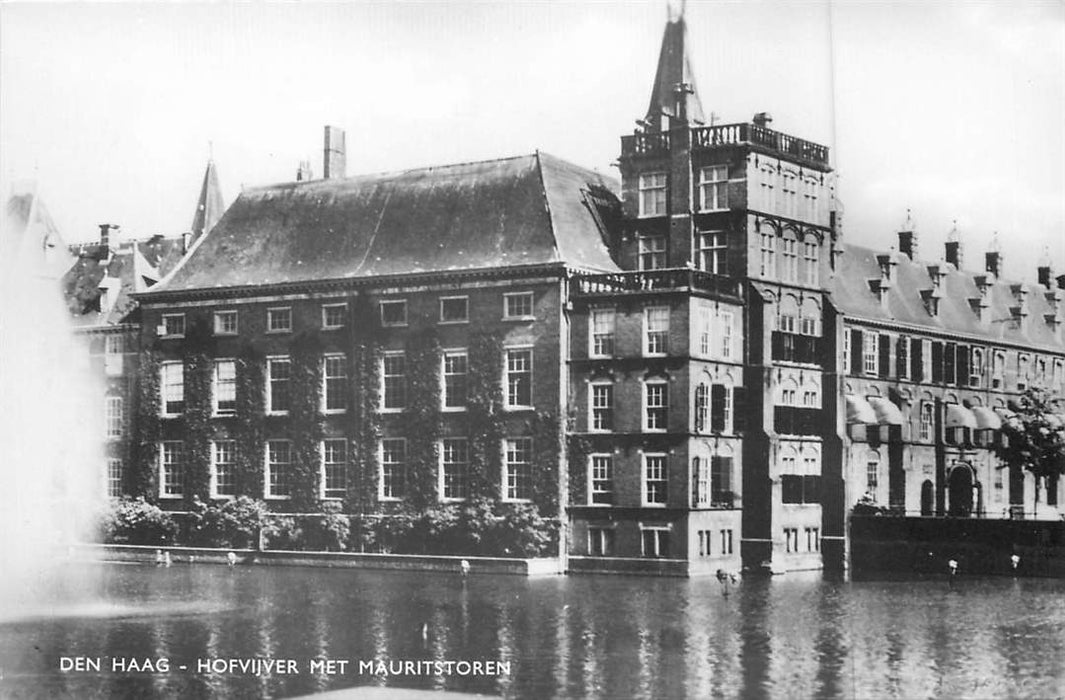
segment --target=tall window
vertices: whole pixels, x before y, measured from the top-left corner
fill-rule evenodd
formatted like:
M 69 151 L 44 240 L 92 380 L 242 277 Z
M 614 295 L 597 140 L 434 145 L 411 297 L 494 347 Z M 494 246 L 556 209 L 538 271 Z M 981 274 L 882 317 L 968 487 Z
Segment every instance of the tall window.
M 775 235 L 771 232 L 762 232 L 760 235 L 761 246 L 760 253 L 760 274 L 762 277 L 771 278 L 775 276 Z
M 714 506 L 721 507 L 732 507 L 733 503 L 732 473 L 733 463 L 732 457 L 714 455 L 711 459 L 710 481 L 711 501 Z
M 347 409 L 348 405 L 347 366 L 347 358 L 343 355 L 326 355 L 323 359 L 323 394 L 324 408 L 326 412 L 341 412 Z
M 981 349 L 975 348 L 971 352 L 970 372 L 969 381 L 969 385 L 975 387 L 980 386 L 984 368 L 984 354 Z
M 182 362 L 163 362 L 160 368 L 161 377 L 160 384 L 162 395 L 161 408 L 164 415 L 178 415 L 184 411 L 184 370 Z
M 819 286 L 819 247 L 816 241 L 806 240 L 803 245 L 803 252 L 805 272 L 804 280 L 807 285 L 814 286 Z
M 669 320 L 669 307 L 650 307 L 645 309 L 644 334 L 644 353 L 649 356 L 660 355 L 666 355 L 668 348 Z
M 606 454 L 594 454 L 590 456 L 589 467 L 590 472 L 588 481 L 589 487 L 589 503 L 593 505 L 613 505 L 613 456 Z
M 701 356 L 705 357 L 709 357 L 711 353 L 712 343 L 712 330 L 713 320 L 711 307 L 707 306 L 700 306 L 697 312 L 698 336 L 698 351 Z
M 213 386 L 214 404 L 214 411 L 216 415 L 232 415 L 236 409 L 236 364 L 234 360 L 217 360 L 214 364 Z
M 721 354 L 721 359 L 731 359 L 733 355 L 733 346 L 734 316 L 732 312 L 721 312 L 719 318 L 720 322 Z
M 872 497 L 874 501 L 878 499 L 879 473 L 879 457 L 876 453 L 870 452 L 867 458 L 866 469 L 866 492 Z
M 991 384 L 992 388 L 1002 388 L 1004 373 L 1006 362 L 1006 358 L 1004 352 L 996 351 L 993 356 L 992 367 L 992 377 Z
M 668 422 L 668 384 L 662 380 L 653 380 L 645 383 L 645 422 L 644 427 L 645 431 L 666 431 Z
M 867 331 L 863 333 L 863 370 L 866 375 L 876 375 L 878 371 L 878 334 Z
M 322 460 L 321 473 L 322 497 L 326 499 L 342 499 L 346 494 L 347 439 L 327 439 L 322 442 Z
M 442 468 L 441 472 L 442 484 L 442 494 L 444 499 L 450 499 L 459 500 L 467 498 L 469 494 L 469 477 L 468 470 L 469 464 L 467 440 L 463 438 L 452 438 L 442 440 Z
M 104 357 L 105 373 L 110 376 L 121 375 L 123 371 L 123 363 L 125 348 L 125 337 L 121 335 L 113 334 L 105 336 L 105 353 Z
M 694 398 L 694 426 L 695 432 L 702 432 L 706 431 L 708 427 L 710 403 L 710 391 L 709 386 L 705 383 L 701 383 L 696 386 Z
M 699 232 L 698 237 L 698 250 L 697 265 L 699 269 L 716 274 L 727 274 L 727 250 L 726 235 L 724 231 L 711 231 L 709 232 Z
M 692 496 L 691 501 L 693 507 L 704 507 L 710 504 L 710 489 L 709 468 L 705 461 L 695 456 L 692 460 Z M 702 542 L 700 549 L 703 550 Z
M 468 356 L 465 350 L 458 351 L 444 351 L 443 356 L 443 400 L 445 409 L 461 409 L 467 406 L 467 378 Z
M 182 497 L 184 493 L 184 456 L 183 443 L 179 441 L 163 441 L 161 448 L 160 497 Z
M 292 331 L 292 320 L 291 307 L 267 308 L 267 332 L 274 333 L 283 333 Z
M 405 355 L 400 352 L 385 354 L 382 359 L 382 408 L 386 410 L 401 410 L 407 406 L 407 387 Z
M 389 438 L 381 440 L 381 476 L 380 497 L 385 500 L 390 500 L 403 498 L 405 494 L 406 470 L 406 441 L 401 438 Z
M 725 432 L 732 429 L 732 411 L 733 391 L 732 387 L 722 384 L 715 383 L 710 386 L 710 428 L 712 432 Z
M 615 309 L 592 309 L 591 314 L 591 343 L 590 354 L 594 357 L 610 357 L 614 355 L 615 335 Z
M 613 384 L 604 382 L 591 384 L 591 429 L 595 431 L 610 431 L 614 430 L 613 409 Z
M 933 428 L 934 410 L 933 405 L 929 402 L 923 402 L 920 407 L 919 426 L 919 437 L 922 442 L 931 442 L 933 435 Z
M 665 215 L 667 211 L 667 177 L 664 172 L 648 173 L 640 175 L 638 184 L 639 192 L 639 216 L 644 217 Z
M 721 165 L 701 168 L 699 179 L 700 209 L 704 211 L 726 209 L 728 208 L 728 177 L 727 166 Z
M 1030 362 L 1030 358 L 1025 355 L 1020 355 L 1018 359 L 1017 390 L 1019 391 L 1023 391 L 1029 386 Z
M 238 331 L 238 315 L 236 311 L 220 311 L 214 313 L 214 331 L 215 335 L 235 335 Z
M 267 410 L 271 413 L 286 413 L 290 407 L 291 362 L 289 358 L 285 357 L 278 358 L 268 358 L 267 363 L 268 385 L 268 401 Z
M 106 437 L 110 439 L 121 438 L 123 433 L 124 417 L 124 403 L 122 397 L 109 396 L 105 398 L 105 415 Z
M 235 441 L 229 440 L 215 441 L 212 458 L 212 478 L 211 482 L 212 498 L 236 496 L 235 470 Z
M 644 458 L 644 506 L 667 505 L 667 456 L 663 454 L 646 454 Z
M 265 476 L 266 486 L 266 498 L 287 498 L 291 496 L 291 477 L 292 451 L 291 442 L 287 440 L 270 440 L 267 444 L 267 467 Z
M 784 281 L 794 282 L 798 281 L 798 257 L 797 242 L 790 234 L 788 234 L 779 239 L 781 248 L 781 266 L 780 275 Z
M 120 498 L 123 494 L 123 483 L 124 479 L 123 472 L 123 463 L 121 459 L 113 458 L 107 459 L 107 472 L 106 476 L 107 482 L 107 496 L 111 498 Z
M 640 270 L 651 270 L 665 268 L 667 259 L 667 244 L 665 236 L 640 236 L 638 242 L 639 252 L 638 261 Z
M 531 472 L 532 450 L 532 438 L 522 437 L 506 440 L 505 456 L 506 460 L 506 498 L 512 500 L 527 500 L 532 498 L 532 477 Z
M 510 408 L 532 408 L 532 363 L 533 353 L 531 349 L 512 349 L 506 351 L 506 406 Z

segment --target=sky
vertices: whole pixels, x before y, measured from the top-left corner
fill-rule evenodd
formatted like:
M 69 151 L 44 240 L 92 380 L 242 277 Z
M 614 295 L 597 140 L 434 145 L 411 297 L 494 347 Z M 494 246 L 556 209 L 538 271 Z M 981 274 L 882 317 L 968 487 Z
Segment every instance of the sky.
M 31 3 L 0 0 L 0 191 L 6 196 L 14 183 L 33 180 L 67 241 L 94 239 L 102 222 L 119 224 L 127 237 L 188 231 L 207 159 L 214 156 L 227 205 L 245 188 L 292 180 L 301 159 L 321 175 L 322 126 L 333 123 L 347 131 L 348 173 L 353 175 L 543 151 L 615 176 L 620 139 L 646 111 L 667 10 L 665 1 L 258 3 Z M 686 12 L 693 67 L 704 107 L 720 123 L 748 121 L 755 112 L 769 111 L 774 129 L 829 146 L 845 211 L 844 236 L 853 242 L 887 249 L 911 209 L 923 258 L 938 258 L 955 219 L 969 267 L 975 269 L 998 231 L 1009 277 L 1031 279 L 1046 250 L 1058 272 L 1065 272 L 1065 0 L 1032 0 L 911 2 L 868 0 L 731 1 L 687 0 Z

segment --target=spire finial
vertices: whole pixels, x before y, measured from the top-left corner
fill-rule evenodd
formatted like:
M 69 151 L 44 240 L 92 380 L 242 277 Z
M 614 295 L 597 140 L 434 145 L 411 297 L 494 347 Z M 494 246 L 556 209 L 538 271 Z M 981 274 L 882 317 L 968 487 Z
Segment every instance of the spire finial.
M 947 242 L 960 242 L 960 233 L 957 226 L 957 221 L 955 218 L 953 221 L 953 226 L 947 237 Z
M 997 253 L 1001 251 L 1001 247 L 999 239 L 999 235 L 997 231 L 994 231 L 993 233 L 991 242 L 989 248 L 989 252 Z
M 213 161 L 213 140 L 209 140 L 208 142 L 209 152 L 209 160 Z
M 914 229 L 914 224 L 911 213 L 911 209 L 907 207 L 906 212 L 906 218 L 902 226 L 902 230 L 905 231 L 912 232 Z

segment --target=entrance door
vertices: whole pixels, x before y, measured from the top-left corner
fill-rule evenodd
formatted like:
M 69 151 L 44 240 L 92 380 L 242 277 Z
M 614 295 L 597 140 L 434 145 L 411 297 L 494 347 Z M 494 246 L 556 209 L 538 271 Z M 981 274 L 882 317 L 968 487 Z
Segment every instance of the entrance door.
M 931 480 L 925 480 L 922 485 L 921 490 L 921 516 L 929 516 L 933 515 L 935 506 L 935 494 L 934 485 Z
M 955 517 L 970 517 L 973 510 L 973 481 L 971 469 L 967 466 L 958 466 L 953 468 L 948 479 L 949 499 L 949 506 L 948 515 Z

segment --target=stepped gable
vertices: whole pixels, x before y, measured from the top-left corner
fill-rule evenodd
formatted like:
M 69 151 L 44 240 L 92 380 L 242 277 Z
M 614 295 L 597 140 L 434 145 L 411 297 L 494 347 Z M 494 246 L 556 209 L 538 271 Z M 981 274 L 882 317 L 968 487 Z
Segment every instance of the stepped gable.
M 611 271 L 619 269 L 608 253 L 606 223 L 616 202 L 617 183 L 598 174 L 542 153 L 524 156 L 371 175 L 290 183 L 245 190 L 211 231 L 204 235 L 173 274 L 147 293 L 210 289 L 370 277 L 411 273 L 477 270 L 520 265 L 563 263 L 587 269 Z

